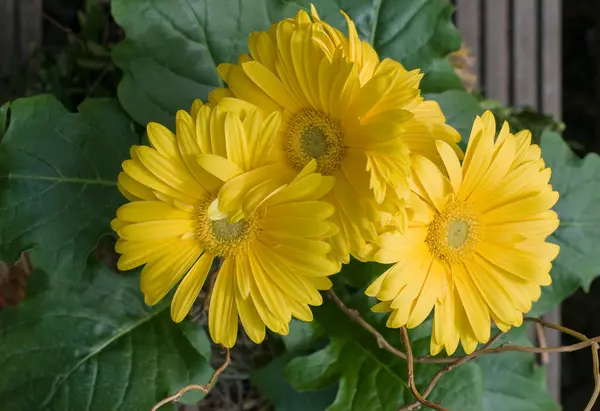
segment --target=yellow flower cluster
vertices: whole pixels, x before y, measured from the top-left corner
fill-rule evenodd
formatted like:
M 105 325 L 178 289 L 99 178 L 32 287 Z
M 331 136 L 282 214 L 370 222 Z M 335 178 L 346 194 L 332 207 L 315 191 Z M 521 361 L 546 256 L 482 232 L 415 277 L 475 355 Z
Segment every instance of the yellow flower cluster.
M 321 20 L 313 6 L 310 15 L 304 11 L 248 38 L 250 55 L 241 55 L 237 64 L 221 64 L 217 70 L 229 88 L 213 90 L 207 104 L 195 100 L 189 112 L 177 112 L 175 134 L 159 124 L 149 123 L 147 131 L 151 146 L 133 146 L 117 182 L 120 190 L 130 202 L 121 207 L 111 225 L 118 235 L 119 269 L 126 270 L 142 265 L 141 286 L 147 304 L 154 305 L 179 283 L 171 304 L 172 319 L 179 322 L 187 315 L 209 276 L 215 280 L 210 294 L 209 329 L 214 341 L 230 348 L 236 342 L 239 321 L 253 342 L 262 342 L 266 328 L 285 335 L 292 317 L 311 322 L 311 307 L 323 303 L 320 291 L 331 288 L 330 276 L 352 257 L 360 260 L 394 264 L 365 291 L 380 301 L 372 310 L 390 313 L 388 327 L 416 327 L 434 311 L 431 353 L 456 351 L 459 340 L 467 353 L 489 339 L 492 320 L 500 329 L 521 325 L 523 315 L 540 295 L 540 285 L 549 285 L 551 263 L 559 249 L 545 240 L 558 226 L 557 214 L 550 210 L 559 197 L 549 184 L 550 173 L 528 131 L 512 135 L 506 123 L 496 139 L 496 125 L 491 112 L 476 118 L 465 155 L 457 145 L 460 135 L 447 124 L 438 103 L 424 100 L 418 87 L 423 74 L 390 59 L 381 60 L 371 45 L 359 39 L 354 23 L 347 16 L 348 36 Z

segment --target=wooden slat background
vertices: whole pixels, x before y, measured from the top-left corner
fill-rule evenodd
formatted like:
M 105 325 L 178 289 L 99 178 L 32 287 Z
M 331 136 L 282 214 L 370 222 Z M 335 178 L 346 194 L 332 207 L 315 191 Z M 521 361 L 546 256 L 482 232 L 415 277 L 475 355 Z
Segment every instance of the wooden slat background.
M 17 64 L 26 61 L 29 56 L 31 51 L 41 44 L 43 21 L 42 0 L 0 0 L 0 74 L 8 74 L 12 67 L 17 67 Z
M 477 86 L 488 97 L 499 101 L 505 105 L 521 107 L 529 107 L 557 118 L 561 118 L 562 80 L 562 7 L 561 0 L 455 0 L 457 24 L 463 35 L 463 39 L 477 62 L 474 67 L 479 82 Z M 547 366 L 548 389 L 560 404 L 560 354 L 550 354 Z M 561 337 L 559 332 L 546 329 L 545 333 L 548 346 L 556 346 L 561 344 Z M 560 309 L 556 309 L 545 317 L 548 321 L 560 323 Z

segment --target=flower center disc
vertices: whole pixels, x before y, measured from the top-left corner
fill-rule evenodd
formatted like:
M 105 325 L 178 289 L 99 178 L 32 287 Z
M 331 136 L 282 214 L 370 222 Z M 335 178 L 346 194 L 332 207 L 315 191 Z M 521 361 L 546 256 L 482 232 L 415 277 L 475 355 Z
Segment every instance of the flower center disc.
M 229 223 L 227 217 L 222 219 L 214 221 L 212 221 L 212 229 L 214 237 L 218 240 L 225 242 L 229 241 L 233 241 L 241 236 L 244 232 L 246 224 L 246 221 L 242 220 L 233 223 Z
M 344 152 L 343 136 L 340 123 L 321 111 L 313 109 L 303 109 L 288 120 L 288 127 L 286 135 L 286 150 L 289 159 L 296 170 L 300 171 L 312 158 L 317 160 L 318 172 L 329 175 L 338 167 Z
M 244 219 L 231 223 L 226 214 L 217 211 L 218 203 L 216 199 L 211 199 L 201 203 L 196 208 L 195 212 L 196 224 L 196 238 L 203 248 L 208 251 L 217 256 L 226 257 L 233 255 L 248 248 L 258 229 L 256 222 L 257 217 L 251 217 L 247 220 Z
M 456 263 L 461 262 L 464 257 L 473 250 L 480 238 L 481 230 L 478 220 L 472 209 L 467 205 L 456 201 L 434 217 L 434 219 L 429 223 L 426 241 L 431 253 L 438 259 L 451 263 Z

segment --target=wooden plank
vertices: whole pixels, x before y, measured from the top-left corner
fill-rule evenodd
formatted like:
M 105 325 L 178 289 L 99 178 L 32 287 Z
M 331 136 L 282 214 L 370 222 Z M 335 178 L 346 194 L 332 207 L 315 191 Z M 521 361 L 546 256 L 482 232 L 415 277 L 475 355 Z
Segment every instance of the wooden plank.
M 18 5 L 19 19 L 21 31 L 20 34 L 20 55 L 21 61 L 26 61 L 33 50 L 41 45 L 42 38 L 43 18 L 42 0 L 19 0 Z
M 509 33 L 510 22 L 509 17 L 509 0 L 485 0 L 485 63 L 484 61 L 485 72 L 484 76 L 485 80 L 484 88 L 486 97 L 494 99 L 505 105 L 509 105 L 510 69 L 510 56 Z
M 562 115 L 562 7 L 561 0 L 543 0 L 542 5 L 541 38 L 542 56 L 541 83 L 541 105 L 540 110 L 544 113 L 560 119 Z M 547 369 L 547 388 L 556 401 L 560 404 L 561 378 L 561 358 L 559 354 L 550 354 Z M 548 346 L 561 346 L 561 333 L 554 330 L 546 330 L 546 337 Z M 561 319 L 560 307 L 545 315 L 545 319 L 551 322 L 560 323 Z
M 549 392 L 555 400 L 556 402 L 560 404 L 561 382 L 561 355 L 558 353 L 553 353 L 548 355 L 547 373 L 547 387 Z M 546 342 L 549 347 L 562 345 L 561 333 L 555 330 L 547 329 L 545 330 Z M 560 324 L 561 320 L 561 312 L 560 307 L 546 314 L 543 318 L 548 321 L 553 323 Z
M 562 116 L 562 4 L 562 0 L 544 0 L 542 14 L 542 92 L 542 106 L 541 108 L 544 113 L 560 119 Z
M 513 104 L 517 106 L 527 106 L 537 109 L 539 108 L 538 99 L 538 54 L 537 15 L 537 4 L 536 0 L 518 0 L 513 3 L 514 11 L 513 62 Z
M 0 74 L 8 74 L 12 62 L 15 57 L 14 55 L 16 38 L 15 27 L 15 0 L 0 0 Z
M 480 49 L 481 39 L 481 0 L 456 0 L 457 11 L 456 13 L 457 25 L 463 37 L 463 41 L 469 49 L 474 58 L 473 69 L 475 75 L 479 79 L 481 75 L 481 69 L 480 58 L 482 54 Z

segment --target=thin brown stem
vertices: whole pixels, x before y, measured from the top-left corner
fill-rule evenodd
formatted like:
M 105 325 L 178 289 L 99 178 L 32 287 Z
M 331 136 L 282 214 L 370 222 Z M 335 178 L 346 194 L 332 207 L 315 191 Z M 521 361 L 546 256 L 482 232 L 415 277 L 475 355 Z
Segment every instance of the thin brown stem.
M 539 344 L 540 348 L 546 348 L 547 346 L 547 342 L 545 333 L 544 328 L 541 323 L 535 323 L 537 339 Z M 542 364 L 547 364 L 550 362 L 550 358 L 548 353 L 545 353 L 541 354 L 541 360 Z
M 509 345 L 493 348 L 485 348 L 477 351 L 477 355 L 484 355 L 510 351 L 518 351 L 532 353 L 536 354 L 570 352 L 579 350 L 600 342 L 600 337 L 583 341 L 579 343 L 567 346 L 551 347 L 537 347 Z M 363 319 L 357 311 L 347 307 L 341 299 L 337 296 L 333 290 L 329 290 L 328 294 L 330 298 L 346 315 L 357 323 L 376 338 L 379 347 L 406 361 L 408 356 L 403 352 L 392 346 L 375 328 Z M 453 357 L 437 358 L 427 356 L 414 358 L 414 363 L 429 363 L 446 364 L 451 363 L 463 357 Z M 559 331 L 566 332 L 563 327 L 557 325 Z M 548 326 L 548 323 L 544 322 L 543 325 Z M 527 317 L 525 321 L 531 321 Z
M 42 17 L 46 20 L 52 25 L 67 35 L 67 36 L 72 38 L 78 43 L 85 49 L 85 44 L 71 29 L 63 25 L 57 20 L 45 13 L 43 13 Z
M 230 350 L 226 347 L 226 357 L 225 361 L 213 374 L 210 380 L 207 384 L 202 385 L 194 384 L 183 387 L 182 389 L 175 394 L 164 399 L 157 403 L 150 411 L 156 411 L 162 406 L 169 403 L 179 400 L 186 392 L 195 390 L 203 392 L 204 394 L 208 394 L 212 388 L 216 381 L 217 377 L 231 364 Z
M 425 398 L 429 396 L 443 375 L 450 372 L 459 366 L 474 359 L 480 354 L 477 350 L 475 352 L 457 359 L 453 362 L 442 367 L 434 376 L 421 396 Z M 423 403 L 416 401 L 399 409 L 399 411 L 410 411 L 418 409 Z M 493 345 L 501 338 L 504 333 L 500 332 L 490 339 L 483 347 L 485 349 Z
M 357 311 L 346 306 L 341 299 L 337 296 L 333 290 L 329 290 L 328 293 L 329 298 L 350 318 L 356 322 L 375 337 L 379 347 L 406 361 L 408 356 L 403 352 L 392 346 L 376 329 L 363 319 Z
M 585 335 L 576 331 L 560 325 L 548 322 L 542 319 L 527 317 L 523 319 L 529 322 L 533 322 L 542 326 L 557 330 L 565 334 L 569 335 L 582 341 L 582 343 L 591 343 L 590 345 L 592 354 L 594 385 L 594 390 L 584 410 L 585 411 L 592 411 L 594 406 L 600 395 L 600 364 L 598 352 L 600 345 L 597 343 L 600 341 L 598 337 L 590 339 Z
M 407 360 L 407 364 L 408 384 L 411 391 L 419 403 L 432 409 L 440 411 L 448 411 L 438 404 L 433 402 L 429 401 L 420 394 L 416 386 L 414 379 L 414 359 L 411 345 L 410 340 L 406 326 L 401 327 L 401 332 L 406 350 Z

